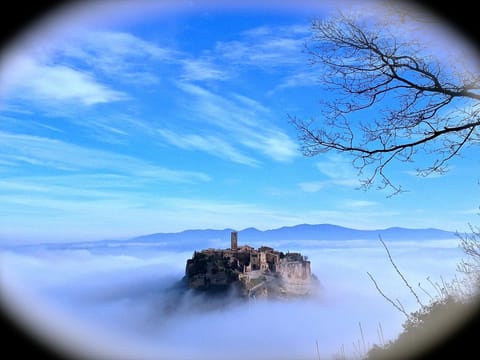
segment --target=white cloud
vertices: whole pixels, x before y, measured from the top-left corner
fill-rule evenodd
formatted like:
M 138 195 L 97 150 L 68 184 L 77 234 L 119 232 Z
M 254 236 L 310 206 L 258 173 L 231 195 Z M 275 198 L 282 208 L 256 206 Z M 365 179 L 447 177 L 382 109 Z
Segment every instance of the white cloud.
M 418 179 L 427 179 L 442 178 L 449 175 L 447 172 L 447 174 L 434 172 L 423 174 L 421 173 L 423 172 L 412 170 L 408 170 L 403 172 L 404 173 L 410 176 L 414 177 Z M 452 168 L 454 167 L 450 166 L 449 169 L 452 170 Z
M 100 31 L 87 33 L 85 43 L 88 50 L 100 56 L 106 56 L 123 59 L 127 58 L 144 57 L 150 57 L 161 60 L 170 59 L 174 56 L 175 52 L 169 49 L 162 48 L 151 42 L 142 39 L 129 33 L 124 32 Z
M 169 169 L 136 158 L 107 151 L 89 148 L 43 137 L 0 132 L 0 140 L 2 144 L 2 151 L 0 155 L 0 161 L 16 164 L 12 168 L 23 163 L 39 166 L 46 168 L 67 171 L 97 171 L 117 173 L 143 177 L 149 177 L 164 181 L 183 182 L 208 181 L 210 177 L 204 173 Z
M 282 132 L 277 130 L 266 130 L 264 134 L 258 133 L 252 133 L 241 140 L 242 144 L 257 150 L 276 161 L 281 162 L 288 162 L 298 156 L 298 149 L 297 144 L 292 141 L 289 136 Z
M 322 181 L 312 181 L 308 182 L 302 182 L 298 184 L 301 190 L 305 192 L 317 192 L 327 187 L 328 186 L 328 182 Z
M 378 205 L 378 203 L 373 201 L 361 200 L 351 200 L 349 201 L 345 201 L 343 204 L 344 207 L 349 208 L 355 209 L 358 208 L 363 208 L 372 207 Z
M 106 84 L 117 83 L 122 81 L 142 85 L 158 82 L 156 72 L 160 63 L 173 62 L 178 53 L 173 50 L 160 47 L 155 44 L 125 32 L 101 31 L 79 31 L 74 34 L 69 33 L 64 38 L 58 37 L 51 42 L 40 40 L 25 44 L 23 49 L 18 48 L 2 61 L 0 71 L 1 94 L 24 100 L 40 102 L 44 105 L 55 105 L 66 101 L 87 106 L 121 100 L 130 98 L 125 92 L 117 90 Z
M 151 139 L 157 135 L 155 128 L 151 121 L 136 116 L 123 111 L 123 108 L 119 109 L 115 109 L 111 112 L 101 116 L 91 112 L 87 112 L 84 116 L 69 116 L 69 121 L 79 128 L 86 130 L 84 132 L 87 136 L 103 143 L 114 144 L 128 144 L 135 141 L 135 139 L 147 137 Z
M 271 94 L 278 90 L 289 88 L 299 87 L 316 86 L 322 86 L 322 75 L 323 69 L 315 68 L 310 68 L 307 70 L 303 70 L 297 71 L 292 74 L 287 76 L 281 81 L 279 85 L 274 88 L 270 93 Z
M 313 85 L 317 83 L 318 83 L 318 78 L 316 77 L 311 73 L 305 72 L 300 72 L 302 73 L 297 73 L 286 78 L 283 81 L 277 88 L 281 89 L 284 88 Z
M 194 81 L 217 80 L 225 80 L 230 78 L 228 73 L 219 69 L 217 65 L 213 64 L 211 61 L 204 59 L 188 59 L 180 61 L 183 66 L 183 73 L 181 78 L 186 81 Z
M 130 134 L 129 133 L 121 129 L 117 128 L 114 126 L 108 125 L 108 123 L 104 123 L 99 121 L 91 121 L 90 120 L 89 125 L 100 130 L 103 130 L 104 133 L 110 134 L 114 136 L 116 135 L 121 136 L 127 136 Z
M 272 69 L 279 66 L 286 66 L 297 65 L 305 62 L 305 58 L 302 52 L 306 38 L 309 34 L 309 29 L 305 26 L 293 25 L 295 26 L 273 27 L 264 26 L 244 31 L 242 39 L 228 42 L 221 42 L 217 43 L 215 50 L 218 53 L 225 59 L 235 64 L 238 64 L 261 67 L 265 69 Z
M 38 190 L 27 183 L 21 188 L 6 187 L 5 193 L 0 192 L 0 202 L 4 205 L 0 210 L 0 241 L 11 239 L 34 241 L 49 241 L 98 240 L 104 238 L 122 238 L 163 231 L 180 231 L 193 228 L 227 228 L 232 227 L 240 229 L 252 226 L 263 229 L 297 224 L 304 219 L 300 216 L 252 203 L 181 197 L 170 197 L 166 194 L 152 194 L 152 192 L 128 191 L 113 185 L 111 189 L 104 186 L 98 189 L 85 188 L 75 176 L 70 178 L 73 184 L 59 187 L 49 185 L 45 180 L 38 186 L 46 188 Z M 68 187 L 73 189 L 72 194 L 68 193 Z M 108 186 L 108 178 L 104 182 Z
M 299 188 L 303 191 L 312 193 L 317 192 L 332 187 L 346 187 L 355 188 L 359 186 L 358 180 L 352 179 L 327 179 L 329 180 L 312 181 L 302 182 L 298 184 Z
M 210 135 L 202 136 L 195 134 L 180 134 L 164 129 L 159 129 L 158 132 L 164 140 L 175 146 L 183 149 L 204 151 L 214 156 L 227 159 L 237 163 L 252 166 L 256 166 L 260 163 L 252 158 L 243 154 L 232 146 L 227 142 L 218 137 Z
M 145 182 L 147 179 L 133 178 L 125 175 L 105 174 L 97 174 L 83 175 L 76 174 L 74 175 L 44 176 L 26 177 L 11 177 L 0 180 L 0 187 L 3 192 L 10 194 L 29 194 L 30 197 L 54 194 L 56 198 L 95 199 L 119 197 L 123 191 L 131 191 L 136 189 L 140 183 Z
M 351 162 L 338 155 L 329 155 L 324 157 L 325 160 L 317 162 L 315 165 L 323 176 L 323 177 L 327 179 L 302 182 L 298 184 L 300 189 L 305 192 L 316 192 L 331 187 L 337 187 L 358 188 L 360 185 L 358 175 Z
M 358 176 L 358 172 L 353 167 L 352 162 L 339 155 L 330 155 L 323 158 L 326 160 L 317 162 L 316 166 L 320 171 L 323 174 L 329 178 L 339 180 L 343 180 L 356 179 Z
M 269 113 L 270 110 L 259 102 L 248 97 L 243 95 L 237 94 L 231 94 L 232 101 L 233 100 L 238 101 L 246 107 L 255 111 L 266 114 Z
M 405 214 L 394 207 L 363 200 L 340 201 L 335 206 L 324 201 L 321 210 L 306 208 L 299 209 L 289 206 L 274 206 L 254 201 L 229 201 L 191 195 L 182 191 L 172 190 L 165 192 L 153 173 L 133 176 L 126 174 L 74 174 L 60 176 L 10 177 L 0 181 L 0 201 L 3 205 L 0 209 L 0 241 L 9 239 L 54 241 L 87 240 L 96 240 L 104 238 L 123 238 L 158 232 L 172 232 L 196 228 L 210 228 L 215 229 L 230 228 L 241 229 L 253 226 L 263 230 L 305 223 L 315 224 L 328 223 L 362 229 L 374 229 L 398 226 L 423 228 L 427 227 L 457 229 L 462 229 L 466 226 L 456 228 L 444 218 L 419 216 L 415 211 Z
M 116 80 L 124 80 L 138 84 L 149 84 L 158 80 L 154 70 L 160 63 L 171 62 L 179 55 L 176 51 L 167 48 L 163 48 L 154 43 L 125 32 L 101 31 L 85 32 L 72 40 L 70 39 L 64 42 L 60 42 L 55 50 L 61 58 L 80 60 L 91 68 L 97 72 L 110 76 Z
M 125 93 L 111 89 L 110 87 L 97 81 L 93 75 L 64 65 L 52 65 L 42 64 L 26 57 L 16 59 L 15 70 L 11 69 L 7 72 L 8 69 L 4 69 L 1 80 L 3 84 L 2 94 L 5 95 L 9 94 L 27 101 L 35 101 L 46 104 L 68 102 L 74 104 L 81 104 L 86 106 L 128 99 L 128 97 Z
M 474 215 L 480 215 L 480 208 L 478 207 L 473 208 L 464 210 L 457 211 L 461 214 Z
M 368 207 L 346 208 L 342 206 L 334 209 L 312 210 L 313 209 L 294 210 L 287 207 L 272 207 L 252 202 L 230 201 L 222 201 L 209 199 L 195 198 L 165 197 L 158 200 L 172 213 L 176 214 L 177 218 L 188 219 L 183 229 L 194 228 L 212 228 L 216 229 L 227 228 L 243 229 L 249 227 L 254 227 L 265 230 L 306 223 L 313 224 L 330 223 L 354 228 L 369 229 L 387 228 L 393 226 L 408 226 L 408 221 L 399 225 L 398 220 L 399 212 L 387 208 L 379 210 Z M 423 226 L 427 226 L 423 219 L 417 219 L 417 222 L 410 222 L 416 226 L 423 221 Z M 430 227 L 439 227 L 437 222 Z
M 243 95 L 235 94 L 228 96 L 221 96 L 196 85 L 184 83 L 178 83 L 179 88 L 194 98 L 189 102 L 187 111 L 195 114 L 195 118 L 204 121 L 225 133 L 231 146 L 235 144 L 254 150 L 275 161 L 284 162 L 290 161 L 299 155 L 296 143 L 283 131 L 269 123 L 270 114 L 268 109 L 256 101 Z

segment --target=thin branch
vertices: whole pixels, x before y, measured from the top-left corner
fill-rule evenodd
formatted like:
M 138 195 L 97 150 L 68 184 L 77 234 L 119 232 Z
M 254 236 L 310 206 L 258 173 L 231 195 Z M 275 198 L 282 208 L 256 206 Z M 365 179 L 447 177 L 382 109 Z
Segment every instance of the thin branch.
M 389 302 L 394 306 L 397 310 L 405 315 L 408 320 L 409 316 L 405 311 L 405 310 L 400 307 L 392 300 L 387 296 L 385 295 L 378 285 L 376 281 L 373 277 L 368 271 L 367 274 L 370 278 L 374 284 L 378 292 Z
M 426 290 L 422 287 L 420 282 L 419 281 L 418 286 L 433 302 L 434 298 L 434 297 Z
M 399 276 L 400 276 L 403 281 L 415 298 L 418 304 L 422 307 L 424 307 L 424 306 L 421 302 L 418 296 L 411 286 L 400 271 L 396 265 L 392 257 L 388 248 L 383 240 L 379 234 L 379 239 L 386 251 L 390 262 Z

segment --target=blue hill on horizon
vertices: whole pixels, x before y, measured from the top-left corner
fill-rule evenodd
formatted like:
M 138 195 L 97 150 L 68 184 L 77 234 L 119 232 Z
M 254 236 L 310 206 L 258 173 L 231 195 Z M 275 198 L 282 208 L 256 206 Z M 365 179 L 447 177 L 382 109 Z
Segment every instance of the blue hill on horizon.
M 287 226 L 275 229 L 267 230 L 261 230 L 251 227 L 238 231 L 239 243 L 266 241 L 309 240 L 378 240 L 379 236 L 386 240 L 390 241 L 401 240 L 434 240 L 451 239 L 456 238 L 455 232 L 431 228 L 417 229 L 394 227 L 384 229 L 370 230 L 359 230 L 331 224 L 302 224 L 293 226 Z M 220 240 L 229 241 L 231 233 L 234 229 L 224 229 L 220 230 L 210 229 L 196 229 L 173 233 L 157 233 L 136 237 L 129 240 L 138 241 L 176 241 L 189 242 L 193 241 L 198 242 L 216 240 Z
M 355 240 L 370 241 L 377 241 L 380 237 L 386 241 L 412 241 L 445 240 L 458 238 L 455 232 L 431 228 L 417 229 L 395 227 L 373 230 L 359 230 L 331 224 L 298 224 L 300 225 L 289 226 L 268 230 L 261 230 L 251 227 L 238 231 L 238 245 L 249 244 L 256 247 L 261 245 L 286 247 L 294 246 L 298 248 L 300 241 L 305 246 L 317 246 L 319 241 L 340 241 L 336 246 L 341 246 L 341 241 Z M 41 246 L 50 249 L 80 249 L 87 248 L 93 251 L 100 252 L 104 251 L 110 253 L 116 249 L 120 252 L 124 251 L 121 246 L 138 245 L 142 244 L 147 247 L 176 251 L 190 251 L 203 249 L 211 247 L 216 248 L 225 248 L 230 246 L 230 235 L 233 229 L 197 229 L 187 230 L 175 233 L 157 233 L 139 236 L 123 240 L 116 239 L 92 241 L 85 241 L 69 243 L 45 243 L 14 245 L 28 248 Z M 133 246 L 129 251 L 134 252 L 137 247 Z M 137 250 L 142 252 L 143 246 L 139 246 Z

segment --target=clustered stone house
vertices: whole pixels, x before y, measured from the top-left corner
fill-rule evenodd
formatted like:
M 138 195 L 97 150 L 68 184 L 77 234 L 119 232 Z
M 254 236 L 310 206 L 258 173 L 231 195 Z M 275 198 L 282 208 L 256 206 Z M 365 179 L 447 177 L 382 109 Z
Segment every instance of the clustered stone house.
M 231 234 L 231 245 L 229 249 L 208 249 L 193 253 L 193 258 L 187 261 L 186 274 L 190 288 L 201 289 L 226 287 L 232 283 L 240 281 L 248 289 L 252 284 L 256 286 L 263 282 L 268 282 L 274 278 L 286 284 L 290 283 L 303 288 L 310 282 L 311 274 L 310 261 L 299 253 L 284 253 L 263 245 L 257 249 L 247 245 L 238 246 L 238 233 L 234 230 Z

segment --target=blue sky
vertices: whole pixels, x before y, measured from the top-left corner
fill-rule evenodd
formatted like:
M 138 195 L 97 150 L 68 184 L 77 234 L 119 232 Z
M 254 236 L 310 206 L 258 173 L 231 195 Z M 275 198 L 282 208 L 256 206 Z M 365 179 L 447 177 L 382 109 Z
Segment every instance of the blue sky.
M 465 150 L 462 158 L 454 159 L 447 175 L 418 178 L 413 171 L 424 159 L 415 164 L 394 163 L 389 170 L 393 181 L 402 184 L 409 192 L 389 198 L 386 191 L 360 191 L 356 172 L 345 155 L 330 153 L 311 158 L 302 157 L 293 126 L 288 123 L 288 114 L 307 118 L 320 115 L 319 100 L 330 96 L 318 82 L 319 68 L 308 66 L 308 56 L 302 50 L 310 36 L 309 25 L 312 17 L 329 17 L 332 6 L 293 7 L 217 6 L 212 2 L 166 2 L 146 6 L 105 3 L 83 10 L 67 11 L 49 19 L 2 53 L 0 74 L 0 240 L 5 241 L 48 241 L 121 238 L 156 232 L 171 232 L 194 228 L 250 228 L 267 229 L 303 223 L 331 223 L 356 228 L 371 229 L 395 226 L 465 230 L 468 223 L 478 222 L 479 191 L 478 178 L 479 155 L 474 146 Z

